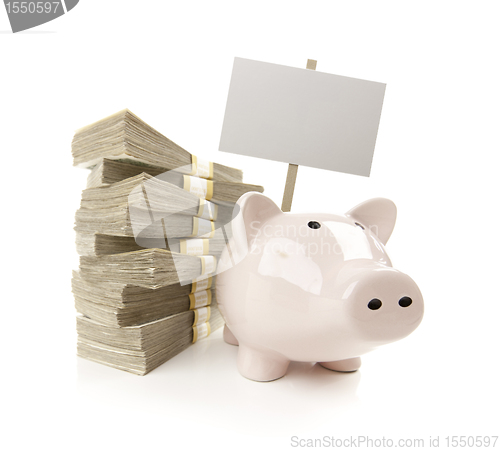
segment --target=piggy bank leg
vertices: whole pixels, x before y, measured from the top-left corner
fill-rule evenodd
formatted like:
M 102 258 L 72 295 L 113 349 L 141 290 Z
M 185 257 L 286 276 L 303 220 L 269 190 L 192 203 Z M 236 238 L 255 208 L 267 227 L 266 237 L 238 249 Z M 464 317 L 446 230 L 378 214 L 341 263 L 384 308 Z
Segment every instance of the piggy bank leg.
M 320 365 L 327 369 L 339 372 L 353 372 L 359 369 L 361 365 L 361 359 L 358 357 L 349 359 L 330 362 L 319 362 Z
M 280 356 L 271 354 L 253 349 L 244 345 L 240 345 L 238 352 L 238 368 L 240 373 L 245 377 L 252 380 L 261 382 L 272 381 L 281 378 L 286 374 L 290 361 Z
M 239 345 L 238 341 L 227 326 L 228 325 L 224 325 L 223 336 L 224 341 L 229 344 L 237 346 Z

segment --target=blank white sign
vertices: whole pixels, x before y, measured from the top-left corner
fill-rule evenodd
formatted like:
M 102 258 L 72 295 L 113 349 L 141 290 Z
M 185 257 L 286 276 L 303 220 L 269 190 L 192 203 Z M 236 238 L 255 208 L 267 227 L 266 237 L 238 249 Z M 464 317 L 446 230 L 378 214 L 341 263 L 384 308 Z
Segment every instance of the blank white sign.
M 386 84 L 308 70 L 239 58 L 235 58 L 220 142 L 220 151 L 365 176 L 369 177 Z

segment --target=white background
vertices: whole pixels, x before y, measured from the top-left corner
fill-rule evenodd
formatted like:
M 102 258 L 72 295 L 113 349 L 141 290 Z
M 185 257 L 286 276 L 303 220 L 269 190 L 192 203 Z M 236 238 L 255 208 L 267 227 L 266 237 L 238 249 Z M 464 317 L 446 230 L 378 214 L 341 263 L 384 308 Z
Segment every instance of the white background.
M 0 9 L 0 108 L 2 275 L 1 377 L 2 449 L 212 449 L 290 449 L 292 436 L 307 438 L 363 436 L 392 439 L 441 437 L 442 448 L 448 435 L 499 435 L 499 208 L 499 32 L 497 2 L 295 1 L 111 1 L 83 0 L 67 15 L 23 34 L 11 34 L 6 14 Z M 185 148 L 198 156 L 244 169 L 245 181 L 264 185 L 269 196 L 280 204 L 286 173 L 285 164 L 217 152 L 234 56 L 304 68 L 308 58 L 319 60 L 317 70 L 388 83 L 370 179 L 300 166 L 292 212 L 343 212 L 366 198 L 381 196 L 393 199 L 399 208 L 398 222 L 387 248 L 396 267 L 412 276 L 425 296 L 426 312 L 420 328 L 406 339 L 365 356 L 360 372 L 340 375 L 308 364 L 292 364 L 286 378 L 265 384 L 245 380 L 236 370 L 236 349 L 223 343 L 219 331 L 143 378 L 76 358 L 75 314 L 70 287 L 71 270 L 79 265 L 74 245 L 73 221 L 87 172 L 73 167 L 70 148 L 73 130 L 126 107 Z

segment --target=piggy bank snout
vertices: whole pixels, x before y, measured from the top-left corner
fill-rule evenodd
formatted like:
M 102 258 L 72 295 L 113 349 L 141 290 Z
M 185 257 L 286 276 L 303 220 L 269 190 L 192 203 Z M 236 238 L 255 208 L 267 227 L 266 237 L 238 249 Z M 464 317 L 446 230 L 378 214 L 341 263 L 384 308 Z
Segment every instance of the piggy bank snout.
M 409 276 L 394 269 L 387 268 L 366 268 L 361 270 L 353 271 L 342 297 L 353 321 L 361 336 L 379 344 L 387 343 L 401 339 L 408 335 L 416 329 L 422 320 L 424 308 L 422 295 L 417 285 Z

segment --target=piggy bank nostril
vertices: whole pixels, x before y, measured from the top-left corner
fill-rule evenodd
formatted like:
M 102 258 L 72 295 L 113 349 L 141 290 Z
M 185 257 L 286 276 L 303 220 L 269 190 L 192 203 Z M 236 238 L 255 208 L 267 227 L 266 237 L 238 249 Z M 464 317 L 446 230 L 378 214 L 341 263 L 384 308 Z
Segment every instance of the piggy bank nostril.
M 399 301 L 399 305 L 402 307 L 407 307 L 411 305 L 412 304 L 412 300 L 410 297 L 404 296 Z
M 368 304 L 368 308 L 372 310 L 377 310 L 382 306 L 382 302 L 378 299 L 374 298 Z

